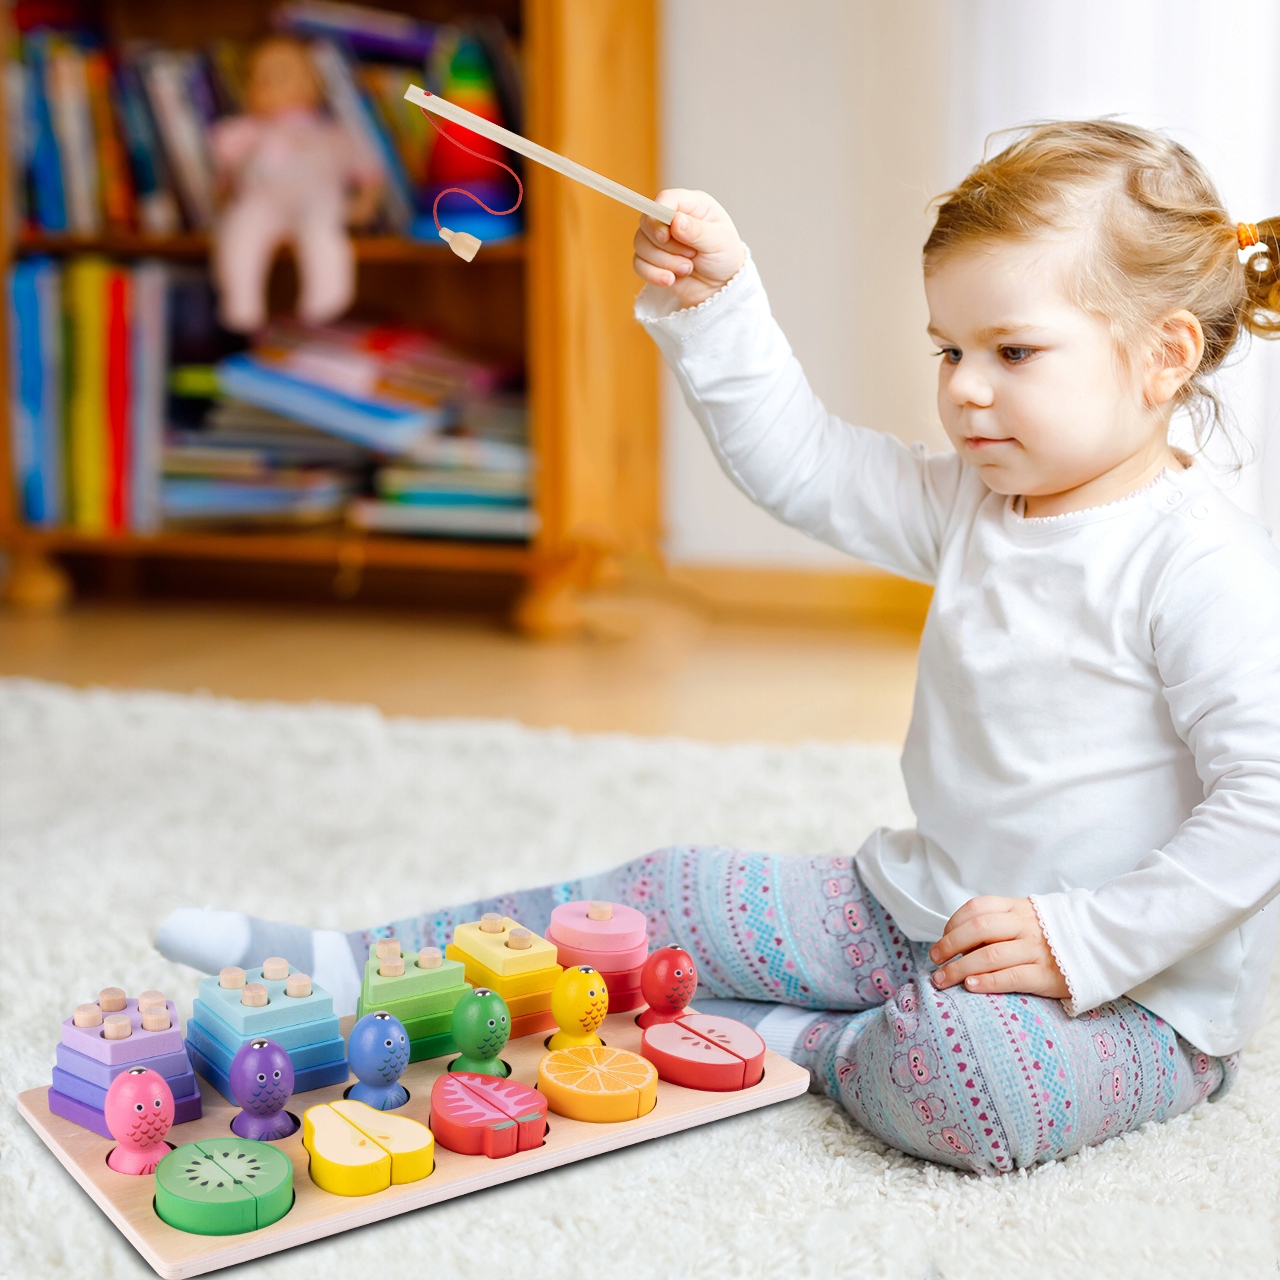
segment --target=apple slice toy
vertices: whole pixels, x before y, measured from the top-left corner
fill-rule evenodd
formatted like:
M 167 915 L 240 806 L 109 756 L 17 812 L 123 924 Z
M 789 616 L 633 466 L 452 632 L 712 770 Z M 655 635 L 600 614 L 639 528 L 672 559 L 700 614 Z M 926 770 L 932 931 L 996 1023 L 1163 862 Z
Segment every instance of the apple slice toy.
M 755 1085 L 763 1077 L 764 1042 L 753 1029 L 732 1019 L 689 1013 L 673 1022 L 656 1023 L 644 1030 L 640 1053 L 653 1064 L 662 1080 L 688 1088 L 707 1091 L 735 1091 Z

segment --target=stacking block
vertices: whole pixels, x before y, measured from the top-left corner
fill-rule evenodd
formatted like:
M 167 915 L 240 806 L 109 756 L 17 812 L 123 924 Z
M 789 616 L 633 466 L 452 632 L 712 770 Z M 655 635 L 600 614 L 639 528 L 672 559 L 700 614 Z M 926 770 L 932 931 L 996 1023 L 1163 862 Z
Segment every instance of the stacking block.
M 344 1057 L 340 1060 L 295 1071 L 294 1094 L 338 1084 L 346 1083 L 349 1078 L 348 1060 Z M 230 1102 L 237 1105 L 230 1084 L 229 1073 L 201 1053 L 195 1045 L 188 1041 L 187 1048 L 195 1071 L 202 1076 Z
M 471 983 L 463 982 L 453 987 L 437 991 L 428 992 L 402 1000 L 367 1003 L 361 997 L 356 1011 L 360 1017 L 369 1012 L 382 1011 L 390 1013 L 403 1022 L 416 1017 L 439 1013 L 450 1013 L 456 1004 L 472 987 Z
M 465 963 L 468 981 L 475 987 L 484 987 L 493 991 L 508 1002 L 535 993 L 549 992 L 562 971 L 562 966 L 555 961 L 544 968 L 513 975 L 503 975 L 489 969 L 459 949 L 451 943 L 447 952 Z
M 76 1026 L 74 1015 L 62 1023 L 62 1043 L 76 1052 L 110 1066 L 121 1066 L 134 1064 L 142 1060 L 182 1050 L 182 1038 L 175 1004 L 171 1001 L 166 1002 L 170 1026 L 163 1030 L 146 1030 L 143 1026 L 143 1016 L 136 999 L 127 999 L 122 1010 L 113 1010 L 109 1017 L 128 1017 L 130 1029 L 126 1038 L 110 1040 L 106 1023 L 96 1026 Z
M 265 979 L 261 968 L 245 971 L 245 987 L 222 987 L 218 976 L 210 976 L 200 980 L 199 998 L 242 1037 L 265 1036 L 278 1039 L 276 1033 L 287 1027 L 333 1016 L 332 998 L 322 989 L 314 985 L 309 995 L 299 997 L 286 995 L 287 978 Z M 259 1005 L 245 1004 L 244 999 L 254 985 L 266 988 L 266 1003 Z
M 423 968 L 417 965 L 418 953 L 407 952 L 402 954 L 404 970 L 401 975 L 385 976 L 379 973 L 379 958 L 373 954 L 368 959 L 362 983 L 361 1001 L 368 1006 L 368 1011 L 382 1010 L 384 1001 L 397 1001 L 424 994 L 458 987 L 464 983 L 464 967 L 459 961 L 443 958 L 438 966 Z
M 487 921 L 465 923 L 457 926 L 446 954 L 449 958 L 473 961 L 498 976 L 508 977 L 544 969 L 557 964 L 555 946 L 535 934 L 531 934 L 524 948 L 510 947 L 512 931 L 523 928 L 515 921 L 504 916 L 490 932 L 486 927 Z
M 58 1044 L 55 1050 L 55 1061 L 59 1068 L 105 1090 L 116 1076 L 137 1065 L 148 1067 L 169 1080 L 173 1089 L 172 1079 L 191 1072 L 191 1065 L 184 1050 L 159 1055 L 132 1063 L 108 1064 L 87 1056 L 64 1044 Z
M 228 1075 L 236 1052 L 253 1037 L 244 1038 L 232 1049 L 227 1047 L 225 1043 L 211 1035 L 206 1024 L 198 1022 L 193 1018 L 187 1025 L 187 1041 L 207 1059 Z M 288 1055 L 296 1073 L 313 1067 L 324 1066 L 342 1061 L 346 1052 L 345 1041 L 340 1036 L 285 1051 Z
M 439 1034 L 410 1040 L 410 1063 L 417 1062 L 441 1056 L 457 1053 L 457 1046 L 450 1031 Z
M 549 1008 L 548 1009 L 541 1012 L 534 1013 L 511 1019 L 511 1032 L 509 1038 L 513 1039 L 556 1029 L 557 1024 Z
M 68 1097 L 76 1099 L 100 1110 L 104 1109 L 108 1089 L 86 1080 L 62 1068 L 55 1066 L 52 1073 L 52 1088 Z M 198 1085 L 189 1063 L 183 1056 L 187 1070 L 181 1075 L 167 1078 L 166 1082 L 175 1100 L 199 1093 Z
M 400 1020 L 411 1040 L 423 1039 L 450 1031 L 452 1023 L 452 1009 L 437 1013 L 433 1013 L 420 1017 Z
M 606 974 L 639 972 L 648 956 L 647 943 L 643 942 L 628 950 L 602 951 L 577 946 L 560 941 L 558 937 L 549 934 L 549 939 L 555 943 L 560 964 L 566 968 L 576 965 L 589 965 Z
M 47 1096 L 50 1111 L 105 1138 L 113 1137 L 108 1127 L 102 1109 L 63 1094 L 58 1089 L 50 1088 Z M 175 1098 L 175 1112 L 174 1123 L 178 1124 L 201 1118 L 202 1114 L 201 1096 L 198 1092 L 187 1097 Z
M 290 1025 L 270 1032 L 268 1037 L 291 1053 L 341 1038 L 339 1018 L 330 1015 L 311 1021 Z M 206 1033 L 234 1054 L 244 1042 L 256 1036 L 239 1034 L 233 1026 L 219 1016 L 216 1008 L 198 999 L 193 1004 L 192 1021 L 198 1023 Z M 295 1059 L 295 1068 L 301 1065 L 315 1065 L 315 1063 L 300 1063 Z
M 642 912 L 621 904 L 579 901 L 559 905 L 553 909 L 547 933 L 547 940 L 594 952 L 628 952 L 647 943 L 647 919 Z

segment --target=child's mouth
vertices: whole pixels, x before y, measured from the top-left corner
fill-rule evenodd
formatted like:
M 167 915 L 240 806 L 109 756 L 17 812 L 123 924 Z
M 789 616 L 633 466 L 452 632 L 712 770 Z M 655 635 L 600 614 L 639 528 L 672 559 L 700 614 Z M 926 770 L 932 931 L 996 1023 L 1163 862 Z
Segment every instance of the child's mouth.
M 964 443 L 966 447 L 980 450 L 995 445 L 1013 443 L 1013 438 L 996 438 L 976 436 L 971 436 L 964 439 Z

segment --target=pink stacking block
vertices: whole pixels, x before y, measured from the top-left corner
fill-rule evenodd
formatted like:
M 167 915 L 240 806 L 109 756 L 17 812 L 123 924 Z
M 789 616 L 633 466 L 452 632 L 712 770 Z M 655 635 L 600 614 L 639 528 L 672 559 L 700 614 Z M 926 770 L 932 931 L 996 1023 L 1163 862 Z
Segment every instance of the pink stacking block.
M 647 942 L 643 941 L 638 945 L 626 950 L 601 950 L 577 946 L 560 937 L 553 919 L 552 925 L 547 928 L 546 939 L 556 945 L 558 963 L 566 968 L 576 965 L 589 965 L 605 975 L 607 984 L 609 975 L 633 970 L 643 965 L 648 955 Z
M 554 907 L 546 937 L 550 940 L 553 933 L 557 942 L 586 951 L 601 952 L 629 952 L 647 944 L 647 919 L 641 911 L 619 904 L 612 904 L 612 918 L 608 920 L 593 920 L 588 917 L 590 902 L 580 901 Z
M 121 1012 L 129 1014 L 132 1025 L 131 1036 L 122 1040 L 109 1041 L 104 1037 L 102 1026 L 89 1028 L 75 1026 L 73 1018 L 68 1018 L 62 1022 L 62 1043 L 77 1052 L 112 1066 L 130 1063 L 165 1054 L 183 1052 L 184 1048 L 175 1002 L 167 1001 L 171 1026 L 163 1031 L 147 1031 L 142 1028 L 142 1016 L 137 1006 L 137 999 L 130 998 Z

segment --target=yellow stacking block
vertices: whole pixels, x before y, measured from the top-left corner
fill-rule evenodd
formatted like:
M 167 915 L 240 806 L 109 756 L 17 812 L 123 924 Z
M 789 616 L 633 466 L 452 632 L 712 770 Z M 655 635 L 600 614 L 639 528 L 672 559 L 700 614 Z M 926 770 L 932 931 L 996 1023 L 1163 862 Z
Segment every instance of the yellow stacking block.
M 450 959 L 471 960 L 496 977 L 507 978 L 549 968 L 557 963 L 557 947 L 535 934 L 531 934 L 525 946 L 518 949 L 509 945 L 511 930 L 523 928 L 515 921 L 504 916 L 498 923 L 495 919 L 493 931 L 486 930 L 484 921 L 461 924 L 456 927 L 446 954 Z M 469 967 L 466 979 L 471 980 Z
M 545 967 L 512 975 L 504 975 L 492 970 L 457 946 L 456 942 L 449 945 L 446 952 L 448 958 L 463 962 L 466 981 L 477 987 L 486 987 L 502 997 L 516 1017 L 512 1002 L 524 997 L 547 993 L 547 1001 L 540 1008 L 550 1009 L 549 994 L 563 970 L 562 966 L 554 962 L 554 948 L 552 948 L 553 961 Z

